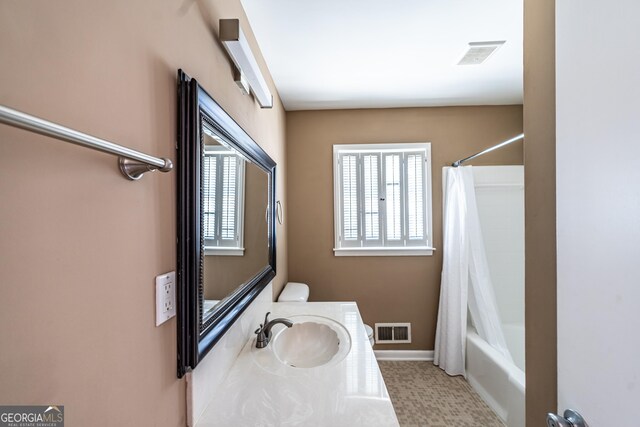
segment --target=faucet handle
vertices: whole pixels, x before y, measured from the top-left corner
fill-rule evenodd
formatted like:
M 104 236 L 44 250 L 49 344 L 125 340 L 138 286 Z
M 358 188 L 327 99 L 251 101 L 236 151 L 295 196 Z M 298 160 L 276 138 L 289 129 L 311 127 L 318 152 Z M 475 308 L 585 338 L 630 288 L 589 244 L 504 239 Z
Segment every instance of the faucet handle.
M 265 319 L 263 324 L 260 324 L 260 327 L 254 331 L 255 334 L 259 334 L 263 332 L 264 328 L 268 323 L 268 317 L 270 314 L 270 312 L 267 312 L 265 316 Z

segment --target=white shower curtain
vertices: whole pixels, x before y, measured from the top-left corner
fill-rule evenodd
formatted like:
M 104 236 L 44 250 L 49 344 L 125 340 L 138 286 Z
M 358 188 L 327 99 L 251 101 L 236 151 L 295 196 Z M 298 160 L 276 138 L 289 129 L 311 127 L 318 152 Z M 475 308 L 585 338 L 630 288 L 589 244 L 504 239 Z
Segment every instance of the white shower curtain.
M 447 168 L 445 176 L 444 213 L 444 234 L 443 265 L 439 308 L 436 333 L 434 364 L 438 365 L 450 375 L 465 375 L 465 348 L 467 321 L 467 308 L 471 314 L 471 319 L 481 337 L 507 358 L 512 360 L 506 344 L 500 321 L 483 242 L 476 200 L 472 166 Z

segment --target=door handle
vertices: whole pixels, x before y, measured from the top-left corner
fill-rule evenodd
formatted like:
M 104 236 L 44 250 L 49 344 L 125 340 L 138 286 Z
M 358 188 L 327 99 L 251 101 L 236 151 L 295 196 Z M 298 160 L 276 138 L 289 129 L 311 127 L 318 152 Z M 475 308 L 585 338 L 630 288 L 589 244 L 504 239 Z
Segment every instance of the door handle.
M 588 426 L 582 416 L 576 411 L 569 409 L 564 411 L 563 416 L 551 413 L 547 413 L 547 427 L 588 427 Z

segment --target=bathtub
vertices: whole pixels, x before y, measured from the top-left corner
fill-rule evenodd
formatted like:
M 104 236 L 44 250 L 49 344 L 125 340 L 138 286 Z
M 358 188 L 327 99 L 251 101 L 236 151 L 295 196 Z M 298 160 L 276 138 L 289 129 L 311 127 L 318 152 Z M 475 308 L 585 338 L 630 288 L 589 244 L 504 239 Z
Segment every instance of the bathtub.
M 514 361 L 509 361 L 482 339 L 473 327 L 468 327 L 466 346 L 466 369 L 468 382 L 480 396 L 505 423 L 509 427 L 525 427 L 525 384 L 524 361 L 524 325 L 514 324 L 507 324 L 503 326 L 506 341 Z

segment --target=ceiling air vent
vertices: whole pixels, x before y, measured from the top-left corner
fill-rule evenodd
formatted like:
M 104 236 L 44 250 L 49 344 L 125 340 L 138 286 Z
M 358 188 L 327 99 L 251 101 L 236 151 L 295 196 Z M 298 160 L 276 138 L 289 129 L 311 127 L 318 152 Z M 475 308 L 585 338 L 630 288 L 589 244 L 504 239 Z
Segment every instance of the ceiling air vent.
M 458 65 L 478 65 L 484 62 L 499 48 L 506 42 L 504 41 L 488 41 L 486 42 L 470 42 L 467 50 L 462 58 L 458 63 Z
M 375 323 L 375 340 L 376 344 L 411 343 L 411 323 Z

